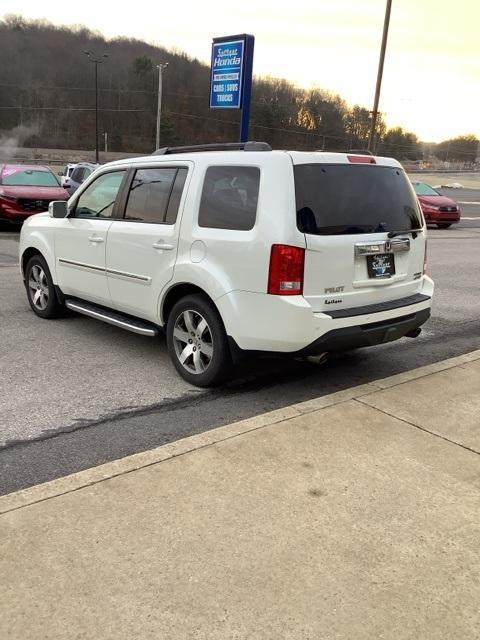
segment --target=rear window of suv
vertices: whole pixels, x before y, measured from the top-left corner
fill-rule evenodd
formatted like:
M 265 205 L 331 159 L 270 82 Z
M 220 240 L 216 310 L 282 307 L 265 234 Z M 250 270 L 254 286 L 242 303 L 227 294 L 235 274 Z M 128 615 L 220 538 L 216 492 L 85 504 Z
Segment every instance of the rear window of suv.
M 422 226 L 415 194 L 403 170 L 393 167 L 381 167 L 377 166 L 312 164 L 294 166 L 297 219 L 298 228 L 304 233 L 322 235 L 358 234 L 418 229 Z

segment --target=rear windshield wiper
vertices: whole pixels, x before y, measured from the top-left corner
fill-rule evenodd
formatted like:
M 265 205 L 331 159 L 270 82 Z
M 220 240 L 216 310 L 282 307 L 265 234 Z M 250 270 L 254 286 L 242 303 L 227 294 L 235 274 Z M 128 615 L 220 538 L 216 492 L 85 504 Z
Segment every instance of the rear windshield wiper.
M 411 233 L 414 240 L 417 237 L 419 230 L 411 229 L 407 229 L 409 230 L 405 230 L 391 231 L 387 234 L 388 238 L 392 238 L 400 235 L 407 234 Z

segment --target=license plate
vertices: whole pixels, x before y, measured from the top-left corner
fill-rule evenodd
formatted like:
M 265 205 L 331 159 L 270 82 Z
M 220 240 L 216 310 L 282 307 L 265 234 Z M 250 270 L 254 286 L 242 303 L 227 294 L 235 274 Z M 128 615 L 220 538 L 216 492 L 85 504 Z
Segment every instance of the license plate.
M 386 253 L 384 254 L 378 254 L 367 256 L 367 264 L 368 274 L 370 278 L 378 279 L 381 278 L 389 278 L 395 274 L 395 268 L 394 255 L 390 253 Z

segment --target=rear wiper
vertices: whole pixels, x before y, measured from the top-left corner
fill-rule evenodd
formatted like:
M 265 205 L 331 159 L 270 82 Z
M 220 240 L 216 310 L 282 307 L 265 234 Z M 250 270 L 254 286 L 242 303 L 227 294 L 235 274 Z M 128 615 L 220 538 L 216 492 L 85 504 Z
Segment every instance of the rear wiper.
M 390 231 L 387 235 L 389 239 L 400 235 L 412 233 L 412 238 L 414 239 L 416 238 L 418 234 L 418 230 L 414 230 L 410 229 L 406 230 Z

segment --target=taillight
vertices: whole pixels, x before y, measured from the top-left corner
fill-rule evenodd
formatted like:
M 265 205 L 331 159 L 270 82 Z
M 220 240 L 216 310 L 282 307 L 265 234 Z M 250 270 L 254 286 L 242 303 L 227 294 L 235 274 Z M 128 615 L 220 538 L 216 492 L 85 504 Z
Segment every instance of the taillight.
M 427 270 L 427 240 L 425 239 L 424 255 L 423 270 L 423 274 L 425 274 Z
M 275 295 L 301 295 L 303 291 L 304 267 L 305 249 L 298 247 L 286 245 L 274 244 L 271 249 L 268 284 L 268 293 Z

